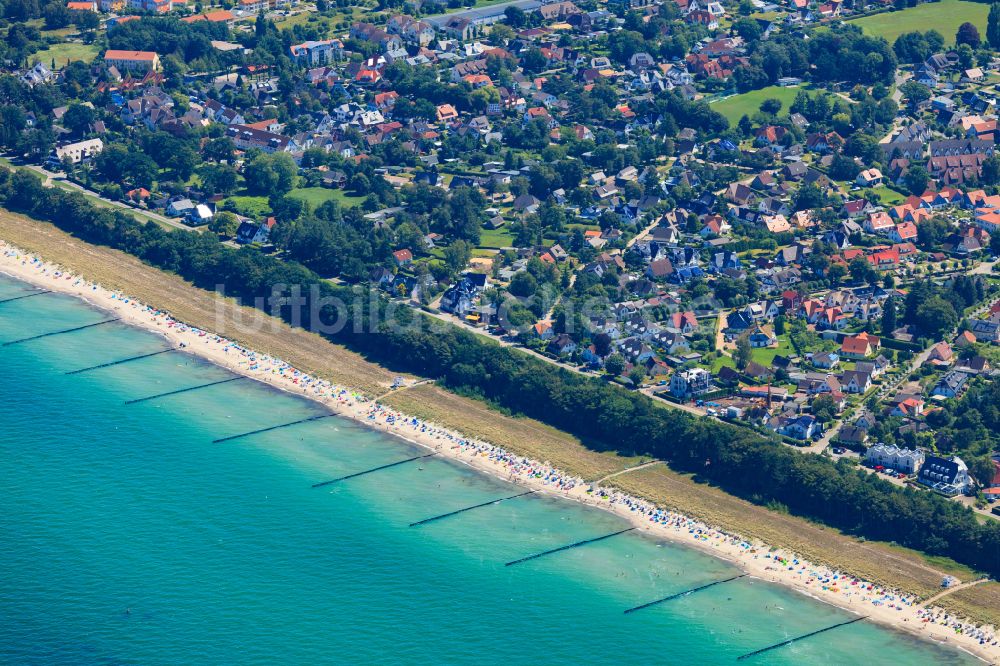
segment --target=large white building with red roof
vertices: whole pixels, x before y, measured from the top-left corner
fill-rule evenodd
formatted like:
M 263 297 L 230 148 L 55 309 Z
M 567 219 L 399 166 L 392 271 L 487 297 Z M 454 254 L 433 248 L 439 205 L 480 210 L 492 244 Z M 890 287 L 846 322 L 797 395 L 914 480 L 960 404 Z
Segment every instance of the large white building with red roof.
M 104 63 L 109 67 L 113 66 L 120 71 L 156 72 L 160 70 L 161 64 L 157 53 L 149 51 L 134 51 L 110 49 L 105 52 Z

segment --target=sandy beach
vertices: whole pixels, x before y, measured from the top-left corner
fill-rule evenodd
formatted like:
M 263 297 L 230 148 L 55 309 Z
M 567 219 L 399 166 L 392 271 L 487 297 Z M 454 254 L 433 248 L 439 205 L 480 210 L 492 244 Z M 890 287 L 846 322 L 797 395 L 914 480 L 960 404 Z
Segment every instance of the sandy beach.
M 918 599 L 904 591 L 885 589 L 844 573 L 812 564 L 787 551 L 727 533 L 676 512 L 664 509 L 606 487 L 592 486 L 545 463 L 520 457 L 488 442 L 472 440 L 456 433 L 398 412 L 352 390 L 303 373 L 283 361 L 248 349 L 232 340 L 183 324 L 153 306 L 107 289 L 0 241 L 0 271 L 38 287 L 75 296 L 118 316 L 125 323 L 158 333 L 174 346 L 240 374 L 321 403 L 335 413 L 399 437 L 481 471 L 532 489 L 591 505 L 620 515 L 651 537 L 687 545 L 732 562 L 754 578 L 783 585 L 868 618 L 881 625 L 960 648 L 992 664 L 1000 664 L 1000 637 L 995 627 L 977 627 L 934 607 L 924 608 Z

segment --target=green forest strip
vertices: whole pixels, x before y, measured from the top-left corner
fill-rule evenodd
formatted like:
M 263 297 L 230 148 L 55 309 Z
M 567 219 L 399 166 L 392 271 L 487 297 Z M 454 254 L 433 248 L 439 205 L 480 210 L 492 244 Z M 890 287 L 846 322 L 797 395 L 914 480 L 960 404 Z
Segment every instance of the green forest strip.
M 45 188 L 32 176 L 0 169 L 0 206 L 51 223 L 88 241 L 125 251 L 158 268 L 175 273 L 206 290 L 224 282 L 229 295 L 242 298 L 244 303 L 267 302 L 273 284 L 300 285 L 308 296 L 365 305 L 341 314 L 352 321 L 330 340 L 346 345 L 397 371 L 407 371 L 437 380 L 449 388 L 478 396 L 512 412 L 526 415 L 582 438 L 590 449 L 665 459 L 674 470 L 695 473 L 731 493 L 759 504 L 782 503 L 793 513 L 865 538 L 896 543 L 935 555 L 945 555 L 1000 578 L 1000 522 L 979 523 L 971 510 L 935 494 L 896 486 L 853 467 L 820 456 L 801 454 L 753 431 L 658 406 L 647 396 L 563 369 L 452 326 L 443 327 L 411 308 L 396 308 L 397 328 L 369 327 L 372 321 L 380 321 L 387 303 L 376 298 L 356 298 L 356 289 L 331 285 L 299 264 L 282 261 L 249 248 L 237 250 L 222 245 L 212 234 L 171 234 L 151 223 L 143 225 L 124 212 L 94 207 L 80 193 Z M 311 329 L 310 315 L 330 323 L 339 313 L 326 299 L 321 307 L 306 307 L 300 325 Z

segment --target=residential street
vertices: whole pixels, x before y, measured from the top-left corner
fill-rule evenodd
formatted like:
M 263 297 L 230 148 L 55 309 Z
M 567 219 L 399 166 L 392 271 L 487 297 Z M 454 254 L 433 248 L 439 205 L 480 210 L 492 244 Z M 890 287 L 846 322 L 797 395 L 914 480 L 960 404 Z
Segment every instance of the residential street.
M 176 219 L 169 218 L 157 213 L 132 207 L 122 202 L 108 199 L 93 191 L 65 179 L 64 174 L 51 172 L 40 166 L 29 165 L 24 167 L 40 175 L 44 178 L 43 184 L 48 187 L 63 187 L 79 191 L 89 198 L 96 199 L 108 206 L 118 208 L 138 215 L 143 218 L 149 218 L 175 229 L 199 232 L 198 228 L 186 225 Z M 62 185 L 55 184 L 60 182 Z

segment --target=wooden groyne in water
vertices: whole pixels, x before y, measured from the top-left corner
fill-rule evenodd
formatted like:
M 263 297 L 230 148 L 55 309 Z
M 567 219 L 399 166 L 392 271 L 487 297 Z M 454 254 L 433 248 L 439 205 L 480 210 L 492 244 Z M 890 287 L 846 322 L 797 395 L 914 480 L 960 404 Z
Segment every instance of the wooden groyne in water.
M 237 376 L 196 386 L 188 387 L 150 396 L 125 401 L 125 405 L 139 403 L 155 399 L 174 395 L 209 387 L 248 378 L 243 376 Z
M 316 421 L 334 416 L 334 414 L 322 414 L 290 422 L 251 431 L 216 439 L 211 443 L 220 443 L 272 431 L 289 427 L 300 424 Z
M 446 513 L 424 519 L 416 522 L 410 523 L 410 527 L 422 525 L 456 515 L 479 508 L 496 504 L 535 493 L 536 489 L 514 495 L 485 502 Z
M 131 357 L 75 370 L 66 372 L 65 375 L 74 375 L 79 374 L 93 370 L 115 366 L 133 361 L 147 358 L 178 350 L 174 348 L 173 348 Z
M 659 599 L 625 610 L 624 613 L 627 614 L 669 601 L 721 584 L 725 583 L 745 577 L 748 574 L 742 574 L 734 577 L 712 582 Z
M 325 486 L 349 479 L 365 475 L 382 470 L 436 455 L 436 453 L 429 453 L 398 461 L 348 475 L 327 481 L 317 483 L 312 485 L 312 489 Z
M 740 656 L 736 660 L 742 660 L 773 650 L 777 649 L 837 628 L 845 626 L 867 619 L 867 615 L 839 623 L 796 637 L 768 646 Z
M 633 527 L 625 529 L 601 536 L 580 541 L 559 547 L 507 562 L 504 566 L 511 566 L 546 556 L 610 538 L 637 529 Z
M 119 321 L 119 318 L 114 318 L 94 323 L 46 333 L 36 335 L 6 342 L 3 343 L 3 346 L 9 346 L 43 338 L 48 337 L 75 332 Z
M 41 290 L 29 294 L 12 297 L 0 300 L 0 304 L 4 303 L 11 302 L 36 296 L 49 293 L 52 293 L 51 290 Z

